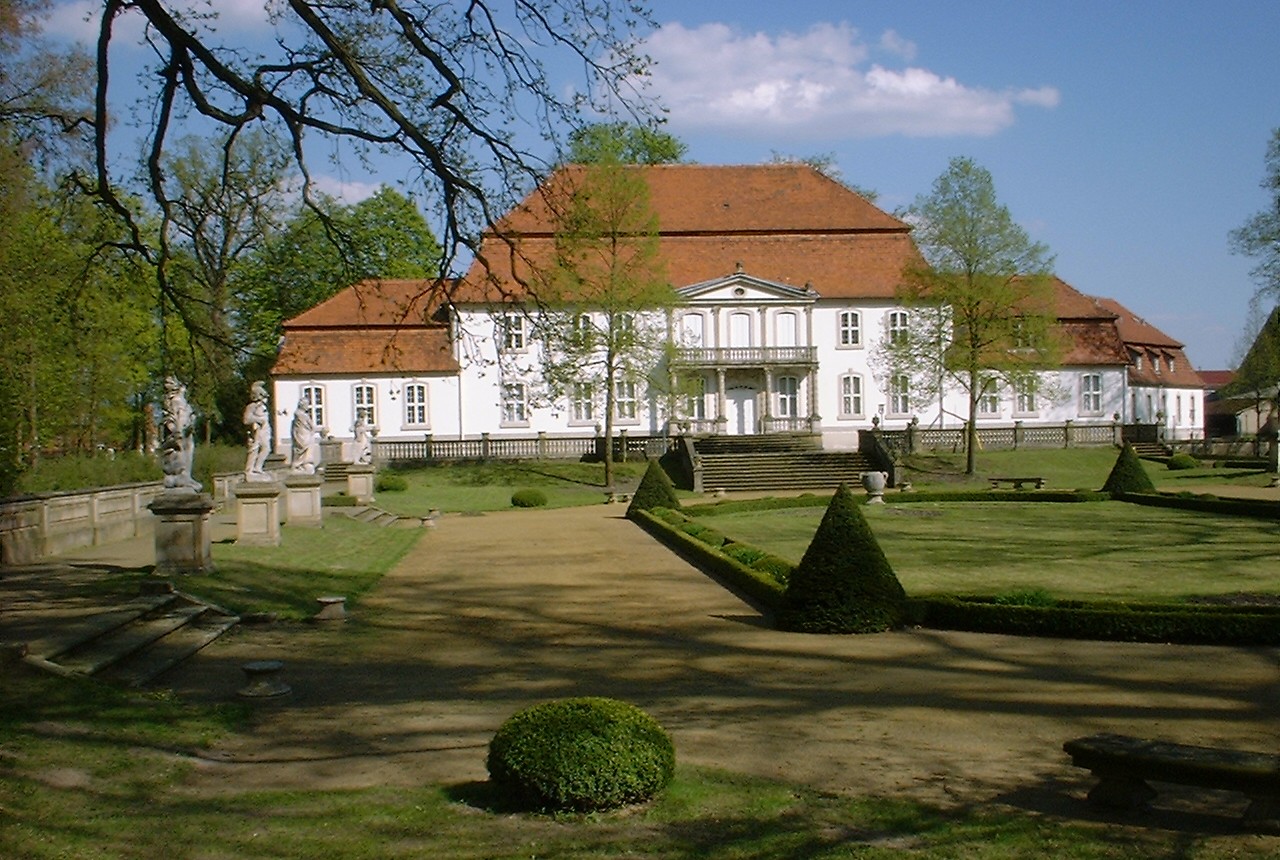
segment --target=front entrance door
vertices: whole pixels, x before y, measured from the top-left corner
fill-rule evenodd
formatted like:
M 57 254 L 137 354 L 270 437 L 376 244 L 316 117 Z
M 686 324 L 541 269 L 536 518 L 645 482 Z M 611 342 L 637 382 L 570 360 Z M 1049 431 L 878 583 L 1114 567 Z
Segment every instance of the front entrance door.
M 748 435 L 756 433 L 756 420 L 758 392 L 755 388 L 740 387 L 728 389 L 725 393 L 726 399 L 727 422 L 726 433 L 730 435 Z

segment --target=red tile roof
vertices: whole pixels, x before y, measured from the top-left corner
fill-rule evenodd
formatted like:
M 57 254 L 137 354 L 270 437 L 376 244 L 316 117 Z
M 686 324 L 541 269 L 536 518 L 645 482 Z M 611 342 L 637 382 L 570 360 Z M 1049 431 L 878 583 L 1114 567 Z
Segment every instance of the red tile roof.
M 273 376 L 348 373 L 453 373 L 460 369 L 454 356 L 447 326 L 435 319 L 440 297 L 439 285 L 435 281 L 417 279 L 362 281 L 284 323 L 284 339 L 272 372 Z
M 1106 298 L 1095 299 L 1100 304 L 1117 315 L 1117 325 L 1126 344 L 1138 344 L 1177 349 L 1181 349 L 1184 345 L 1165 334 L 1140 317 L 1130 311 L 1114 299 Z
M 1128 372 L 1129 382 L 1134 385 L 1201 388 L 1206 387 L 1204 379 L 1193 367 L 1183 351 L 1183 344 L 1167 335 L 1113 299 L 1098 298 L 1097 303 L 1116 314 L 1116 325 L 1132 361 L 1141 356 L 1141 366 L 1131 365 Z M 1174 369 L 1169 369 L 1170 360 Z
M 421 373 L 456 373 L 460 368 L 454 356 L 447 329 L 416 327 L 411 328 L 349 329 L 304 329 L 286 330 L 280 353 L 272 370 L 272 376 L 311 376 L 323 374 L 365 374 L 394 373 L 398 375 Z
M 800 287 L 809 284 L 824 298 L 893 298 L 905 264 L 921 259 L 909 235 L 909 226 L 872 205 L 865 198 L 805 165 L 734 166 L 662 165 L 629 168 L 643 173 L 649 187 L 649 203 L 658 220 L 659 252 L 667 281 L 677 288 L 742 271 L 756 277 Z M 461 303 L 482 303 L 526 296 L 522 283 L 534 282 L 533 273 L 550 262 L 555 221 L 552 212 L 555 195 L 581 175 L 581 167 L 561 171 L 510 213 L 484 238 L 481 251 L 488 268 L 480 260 L 472 265 L 455 297 Z

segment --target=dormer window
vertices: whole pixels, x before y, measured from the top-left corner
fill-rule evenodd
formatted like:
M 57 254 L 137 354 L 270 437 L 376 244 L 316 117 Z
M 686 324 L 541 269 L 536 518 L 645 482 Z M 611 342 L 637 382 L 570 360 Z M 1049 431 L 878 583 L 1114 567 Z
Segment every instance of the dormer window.
M 1159 354 L 1153 354 L 1151 363 L 1153 371 L 1158 376 L 1161 372 L 1161 366 Z
M 1132 359 L 1135 370 L 1141 371 L 1143 366 L 1142 353 L 1133 353 Z
M 1175 361 L 1174 356 L 1170 355 L 1166 357 L 1166 369 L 1170 374 L 1174 373 L 1175 369 Z

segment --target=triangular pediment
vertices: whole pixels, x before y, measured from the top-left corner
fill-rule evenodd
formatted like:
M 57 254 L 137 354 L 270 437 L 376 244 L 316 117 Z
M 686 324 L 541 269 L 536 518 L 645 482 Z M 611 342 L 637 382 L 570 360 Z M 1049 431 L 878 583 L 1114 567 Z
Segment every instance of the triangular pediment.
M 742 303 L 781 303 L 814 302 L 819 296 L 810 289 L 796 287 L 760 278 L 740 272 L 731 275 L 686 286 L 675 290 L 680 297 L 691 304 Z

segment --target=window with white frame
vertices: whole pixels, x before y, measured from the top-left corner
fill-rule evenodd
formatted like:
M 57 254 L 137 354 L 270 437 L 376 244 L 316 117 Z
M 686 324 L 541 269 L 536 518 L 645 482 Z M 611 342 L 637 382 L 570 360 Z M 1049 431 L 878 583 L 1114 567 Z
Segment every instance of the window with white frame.
M 1170 355 L 1166 357 L 1166 368 L 1169 374 L 1173 374 L 1175 371 L 1175 361 L 1174 356 Z
M 1195 427 L 1197 419 L 1196 410 L 1197 399 L 1195 395 L 1191 395 L 1189 399 L 1189 423 Z
M 1100 414 L 1102 410 L 1102 379 L 1101 374 L 1086 374 L 1081 377 L 1081 414 Z
M 909 317 L 906 311 L 891 311 L 888 317 L 888 335 L 890 344 L 900 344 L 905 342 L 908 336 Z
M 616 420 L 633 421 L 638 419 L 638 401 L 636 395 L 636 385 L 634 381 L 622 380 L 615 384 L 614 412 Z
M 689 380 L 689 391 L 686 404 L 686 416 L 693 419 L 706 419 L 706 377 L 698 376 Z
M 423 427 L 429 424 L 428 416 L 427 385 L 423 383 L 411 382 L 404 385 L 404 422 L 405 426 Z
M 789 311 L 784 311 L 777 314 L 775 318 L 775 346 L 782 347 L 792 347 L 797 345 L 797 340 L 799 320 L 798 315 Z
M 1175 399 L 1175 404 L 1174 423 L 1179 426 L 1182 422 L 1182 395 L 1177 395 Z
M 526 347 L 525 321 L 523 317 L 513 315 L 504 317 L 502 322 L 503 340 L 503 350 L 508 351 L 523 351 Z
M 1153 353 L 1151 357 L 1151 364 L 1153 372 L 1158 376 L 1161 372 L 1161 363 L 1159 354 L 1155 354 Z
M 371 384 L 360 383 L 353 386 L 353 414 L 357 422 L 362 418 L 368 424 L 372 426 L 377 424 L 376 417 L 375 400 L 376 394 L 375 387 Z
M 595 330 L 593 322 L 589 314 L 583 313 L 575 316 L 572 321 L 574 345 L 581 349 L 589 349 L 595 340 Z
M 905 374 L 895 374 L 890 378 L 889 393 L 889 403 L 888 410 L 890 414 L 902 416 L 910 413 L 910 377 Z
M 1037 411 L 1037 386 L 1033 380 L 1026 380 L 1015 385 L 1015 414 L 1026 415 L 1034 415 Z
M 998 385 L 994 380 L 985 380 L 982 385 L 977 402 L 978 415 L 987 417 L 999 415 L 1000 409 Z
M 864 416 L 863 397 L 863 381 L 861 376 L 854 374 L 844 374 L 839 379 L 840 400 L 839 407 L 839 418 L 855 418 Z
M 842 310 L 838 316 L 838 346 L 842 348 L 851 348 L 861 346 L 861 317 L 859 312 L 855 310 Z
M 1141 353 L 1135 352 L 1132 356 L 1132 360 L 1135 370 L 1141 371 L 1143 366 L 1143 357 Z
M 509 382 L 501 385 L 501 416 L 502 424 L 512 426 L 527 425 L 529 420 L 528 395 L 527 386 L 521 382 Z
M 793 418 L 798 417 L 798 398 L 799 386 L 797 377 L 789 376 L 781 376 L 776 379 L 775 383 L 777 398 L 777 417 L 784 418 Z
M 315 385 L 308 385 L 301 388 L 300 401 L 304 406 L 312 421 L 313 425 L 317 428 L 325 427 L 326 412 L 325 407 L 325 394 L 323 386 Z
M 594 396 L 594 385 L 589 382 L 579 382 L 574 384 L 571 403 L 571 422 L 580 424 L 589 423 L 595 421 Z

